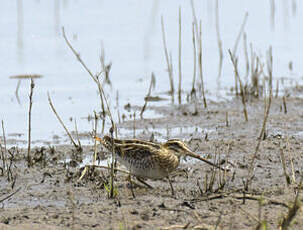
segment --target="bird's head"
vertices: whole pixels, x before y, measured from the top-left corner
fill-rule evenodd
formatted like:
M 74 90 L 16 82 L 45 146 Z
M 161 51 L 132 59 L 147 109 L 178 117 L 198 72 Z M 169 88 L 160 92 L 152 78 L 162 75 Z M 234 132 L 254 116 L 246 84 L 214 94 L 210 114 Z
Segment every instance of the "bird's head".
M 174 155 L 175 154 L 179 157 L 189 155 L 190 157 L 193 153 L 194 154 L 187 146 L 185 143 L 177 139 L 170 139 L 172 140 L 168 140 L 165 144 L 164 142 L 163 147 L 164 147 L 172 151 L 174 151 Z

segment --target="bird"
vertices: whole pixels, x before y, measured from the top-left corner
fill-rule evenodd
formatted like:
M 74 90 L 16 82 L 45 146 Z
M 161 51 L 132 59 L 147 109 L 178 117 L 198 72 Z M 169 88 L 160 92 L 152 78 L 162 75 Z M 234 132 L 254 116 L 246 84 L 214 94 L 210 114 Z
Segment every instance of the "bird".
M 106 135 L 102 138 L 95 136 L 95 140 L 100 142 L 107 150 L 115 152 L 118 162 L 126 167 L 132 175 L 136 176 L 139 181 L 142 182 L 141 178 L 157 180 L 158 179 L 167 178 L 170 185 L 172 196 L 175 194 L 169 175 L 175 170 L 176 170 L 180 163 L 180 158 L 183 156 L 189 156 L 203 161 L 212 166 L 222 169 L 224 169 L 190 150 L 188 146 L 182 141 L 178 139 L 172 139 L 168 140 L 164 143 L 157 143 L 135 139 L 128 139 L 122 140 L 113 138 Z

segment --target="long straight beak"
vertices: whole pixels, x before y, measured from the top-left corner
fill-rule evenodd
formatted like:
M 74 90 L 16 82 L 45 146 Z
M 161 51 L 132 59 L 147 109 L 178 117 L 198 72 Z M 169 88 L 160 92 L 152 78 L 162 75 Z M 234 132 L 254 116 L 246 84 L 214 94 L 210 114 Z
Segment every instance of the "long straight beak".
M 229 171 L 229 169 L 224 168 L 216 164 L 215 164 L 201 156 L 189 150 L 187 150 L 185 155 L 198 159 L 204 162 L 217 168 L 224 171 Z

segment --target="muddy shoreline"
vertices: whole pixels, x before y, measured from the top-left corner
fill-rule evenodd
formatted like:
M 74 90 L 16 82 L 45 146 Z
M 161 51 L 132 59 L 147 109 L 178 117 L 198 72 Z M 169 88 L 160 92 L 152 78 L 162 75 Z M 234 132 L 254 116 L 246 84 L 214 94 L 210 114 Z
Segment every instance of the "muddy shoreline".
M 17 193 L 1 202 L 0 217 L 0 229 L 92 229 L 217 229 L 241 229 L 256 228 L 259 222 L 266 220 L 269 229 L 277 229 L 295 198 L 302 171 L 303 157 L 303 100 L 299 97 L 287 97 L 287 114 L 283 106 L 282 98 L 274 98 L 266 128 L 266 139 L 262 140 L 255 164 L 254 176 L 245 199 L 243 199 L 243 184 L 247 177 L 248 169 L 257 144 L 264 116 L 264 100 L 250 100 L 247 105 L 249 121 L 245 122 L 240 99 L 224 102 L 209 102 L 207 110 L 200 104 L 186 104 L 179 106 L 149 107 L 165 116 L 155 119 L 136 119 L 135 124 L 135 132 L 136 138 L 159 141 L 175 137 L 185 140 L 191 149 L 214 161 L 228 158 L 227 166 L 233 170 L 225 176 L 207 165 L 196 161 L 182 161 L 178 171 L 172 176 L 176 197 L 171 197 L 169 184 L 165 181 L 147 181 L 155 188 L 151 190 L 140 186 L 135 187 L 136 198 L 132 197 L 126 175 L 118 172 L 116 178 L 116 199 L 109 199 L 105 186 L 109 179 L 109 173 L 106 169 L 90 168 L 82 180 L 78 181 L 83 169 L 78 166 L 87 156 L 91 156 L 94 150 L 93 146 L 84 146 L 82 153 L 77 152 L 71 144 L 52 147 L 46 146 L 33 149 L 32 154 L 35 163 L 33 168 L 27 168 L 26 160 L 26 150 L 12 148 L 7 155 L 7 163 L 11 162 L 10 172 L 4 171 L 0 179 L 0 201 L 18 189 Z M 302 214 L 299 210 L 292 224 L 292 229 L 300 229 L 303 223 Z M 291 184 L 287 185 L 281 161 L 281 151 L 284 155 L 286 168 Z M 129 129 L 132 133 L 134 121 L 126 121 L 118 125 L 119 128 Z M 99 146 L 101 160 L 108 157 Z M 209 185 L 212 175 L 215 175 L 213 187 Z M 154 132 L 157 128 L 167 130 L 167 132 Z M 228 127 L 226 120 L 226 112 L 228 112 Z M 179 132 L 171 132 L 176 127 Z M 193 127 L 185 132 L 186 127 Z

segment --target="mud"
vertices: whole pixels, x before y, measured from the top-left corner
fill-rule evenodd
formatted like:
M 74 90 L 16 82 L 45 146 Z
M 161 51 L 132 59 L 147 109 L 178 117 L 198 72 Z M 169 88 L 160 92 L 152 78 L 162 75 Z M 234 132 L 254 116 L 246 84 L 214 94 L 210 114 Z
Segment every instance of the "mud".
M 274 98 L 266 128 L 266 138 L 260 142 L 260 147 L 255 160 L 253 176 L 248 191 L 244 192 L 244 186 L 258 142 L 264 116 L 264 100 L 250 100 L 247 105 L 249 122 L 244 119 L 240 98 L 225 102 L 208 102 L 208 108 L 204 109 L 202 104 L 191 104 L 157 107 L 148 105 L 148 108 L 162 114 L 163 118 L 151 119 L 139 119 L 135 121 L 126 121 L 118 125 L 118 129 L 125 129 L 134 134 L 127 136 L 149 140 L 160 141 L 170 138 L 180 138 L 186 141 L 191 149 L 214 161 L 220 162 L 226 160 L 224 166 L 230 168 L 229 172 L 225 174 L 200 161 L 185 159 L 172 177 L 176 195 L 172 198 L 168 181 L 146 181 L 155 188 L 149 189 L 143 186 L 135 186 L 134 190 L 136 197 L 132 196 L 125 174 L 117 172 L 115 183 L 115 199 L 108 199 L 107 186 L 109 182 L 109 172 L 105 169 L 91 167 L 83 178 L 79 181 L 83 167 L 79 167 L 82 160 L 94 153 L 94 146 L 84 146 L 82 153 L 77 152 L 71 145 L 37 148 L 32 150 L 34 166 L 28 169 L 26 160 L 27 150 L 12 148 L 7 154 L 6 163 L 10 165 L 10 170 L 1 170 L 0 185 L 0 229 L 149 229 L 249 229 L 256 228 L 260 222 L 267 223 L 269 229 L 277 229 L 282 220 L 288 213 L 288 207 L 292 206 L 295 199 L 302 172 L 303 156 L 303 100 L 299 97 L 286 97 L 287 113 L 284 108 L 282 98 Z M 291 229 L 302 229 L 303 216 L 300 208 L 291 225 Z M 290 183 L 288 186 L 281 161 L 281 153 L 284 153 L 286 169 Z M 99 158 L 104 159 L 108 157 L 100 148 Z M 4 198 L 16 191 L 8 200 Z M 215 181 L 211 187 L 211 177 Z

